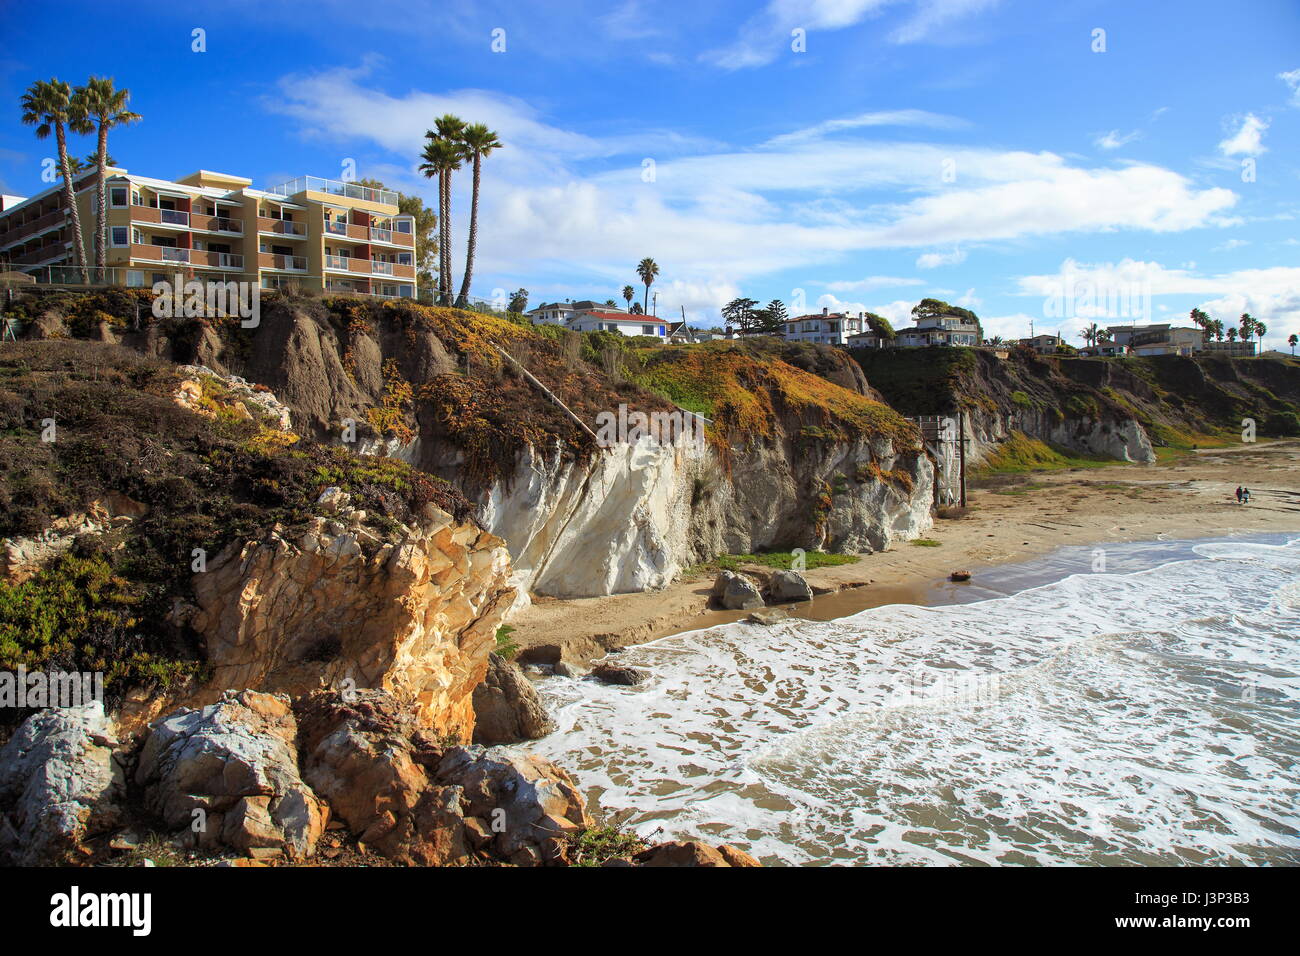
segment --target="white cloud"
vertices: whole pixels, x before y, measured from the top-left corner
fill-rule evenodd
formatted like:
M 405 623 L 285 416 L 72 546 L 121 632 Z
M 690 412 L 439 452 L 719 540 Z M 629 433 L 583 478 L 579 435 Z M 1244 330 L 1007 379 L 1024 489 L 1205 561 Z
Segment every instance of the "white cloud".
M 1094 141 L 1099 148 L 1106 150 L 1115 150 L 1141 137 L 1141 132 L 1136 130 L 1121 134 L 1119 130 L 1111 130 L 1106 133 L 1097 137 Z
M 999 0 L 920 0 L 919 8 L 909 20 L 891 34 L 893 42 L 903 44 L 924 40 L 941 28 L 951 25 L 953 22 L 986 10 L 996 5 Z
M 766 147 L 782 146 L 820 138 L 831 133 L 848 130 L 882 126 L 899 126 L 953 129 L 968 127 L 970 122 L 960 118 L 916 109 L 869 112 L 850 117 L 826 121 L 809 127 L 774 137 L 762 145 Z
M 884 276 L 870 276 L 860 280 L 839 280 L 826 283 L 826 288 L 833 292 L 863 292 L 878 289 L 921 285 L 923 280 L 912 278 L 907 278 Z
M 635 40 L 655 37 L 664 35 L 663 28 L 655 24 L 654 18 L 645 11 L 640 0 L 628 0 L 598 20 L 605 32 L 613 40 Z
M 1268 122 L 1257 117 L 1252 113 L 1248 113 L 1242 120 L 1237 132 L 1220 142 L 1219 149 L 1227 157 L 1239 155 L 1258 156 L 1267 150 L 1262 144 L 1262 136 L 1269 126 Z
M 1292 92 L 1291 104 L 1300 107 L 1300 68 L 1278 74 L 1278 79 L 1280 79 L 1289 86 Z
M 955 249 L 947 253 L 926 253 L 917 258 L 916 264 L 919 268 L 928 269 L 942 266 L 960 264 L 966 260 L 967 254 L 964 250 Z

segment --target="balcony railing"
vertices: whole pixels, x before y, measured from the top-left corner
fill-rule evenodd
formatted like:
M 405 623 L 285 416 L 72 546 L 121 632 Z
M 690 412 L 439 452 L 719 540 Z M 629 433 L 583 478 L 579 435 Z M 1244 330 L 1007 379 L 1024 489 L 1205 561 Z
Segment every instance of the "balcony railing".
M 391 263 L 379 260 L 372 260 L 371 265 L 371 271 L 376 274 L 385 275 L 394 275 L 393 264 Z
M 243 257 L 241 254 L 221 253 L 216 253 L 216 260 L 215 265 L 222 268 L 243 268 Z
M 164 223 L 182 225 L 188 226 L 190 221 L 189 213 L 177 210 L 163 209 L 159 209 L 160 221 Z
M 282 184 L 270 187 L 267 191 L 276 195 L 291 196 L 304 191 L 311 191 L 336 195 L 394 206 L 398 206 L 398 194 L 394 191 L 370 188 L 350 183 L 310 176 L 302 176 Z
M 241 221 L 220 217 L 216 217 L 215 224 L 216 231 L 225 232 L 238 233 L 242 234 L 243 230 Z
M 349 270 L 350 257 L 334 255 L 326 255 L 324 259 L 325 268 L 330 268 L 344 270 Z
M 340 235 L 347 235 L 347 223 L 330 220 L 324 220 L 324 228 L 325 232 Z
M 191 250 L 187 248 L 173 247 L 167 247 L 154 247 L 160 250 L 160 257 L 162 261 L 166 261 L 183 262 L 187 263 L 191 261 Z
M 270 268 L 288 271 L 307 271 L 307 258 L 303 256 L 295 256 L 280 254 L 269 254 L 263 253 L 260 257 L 261 265 L 265 268 Z
M 391 229 L 383 228 L 371 227 L 369 232 L 371 240 L 381 241 L 390 243 L 393 242 L 393 233 Z

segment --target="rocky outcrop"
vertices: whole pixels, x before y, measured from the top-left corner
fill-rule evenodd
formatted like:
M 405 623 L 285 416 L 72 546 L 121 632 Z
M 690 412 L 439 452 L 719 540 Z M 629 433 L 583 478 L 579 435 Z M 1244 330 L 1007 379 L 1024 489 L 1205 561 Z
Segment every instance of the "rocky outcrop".
M 726 844 L 715 847 L 696 841 L 681 841 L 660 844 L 643 851 L 632 858 L 632 865 L 652 867 L 761 867 L 761 863 L 748 854 Z
M 736 572 L 724 570 L 717 575 L 711 591 L 711 600 L 722 608 L 732 610 L 750 610 L 764 607 L 765 603 L 758 584 L 747 576 Z
M 475 719 L 473 742 L 484 745 L 506 744 L 541 738 L 551 732 L 554 726 L 545 711 L 536 690 L 517 665 L 494 652 L 489 657 L 489 665 L 485 680 L 474 689 L 473 700 Z
M 300 703 L 304 777 L 363 842 L 399 862 L 429 865 L 461 864 L 477 853 L 522 865 L 563 862 L 568 837 L 591 825 L 583 798 L 565 772 L 540 758 L 499 754 L 479 747 L 444 749 L 409 718 L 391 695 L 378 692 L 357 694 L 351 702 L 336 694 L 321 692 Z
M 292 428 L 292 417 L 289 407 L 278 400 L 273 392 L 265 386 L 255 385 L 238 376 L 219 373 L 205 366 L 183 365 L 176 370 L 185 377 L 178 387 L 175 400 L 183 407 L 201 414 L 209 414 L 202 404 L 203 394 L 202 381 L 205 377 L 220 380 L 223 392 L 222 403 L 226 407 L 243 409 L 247 417 L 251 418 L 254 412 L 268 425 L 285 432 Z
M 117 492 L 111 492 L 102 499 L 93 501 L 86 511 L 55 519 L 40 535 L 0 539 L 0 575 L 7 583 L 18 584 L 30 578 L 50 561 L 70 550 L 81 535 L 98 536 L 124 527 L 148 512 L 147 506 Z
M 777 570 L 770 577 L 767 586 L 770 600 L 774 603 L 781 603 L 812 600 L 813 596 L 812 589 L 802 575 L 792 570 Z
M 188 623 L 202 635 L 214 675 L 208 689 L 251 688 L 302 695 L 324 685 L 382 689 L 411 704 L 420 720 L 436 734 L 469 741 L 474 726 L 473 689 L 483 680 L 497 629 L 515 596 L 507 584 L 509 561 L 504 542 L 470 522 L 460 523 L 430 503 L 419 525 L 385 533 L 366 526 L 366 514 L 347 509 L 346 496 L 339 492 L 329 501 L 338 517 L 315 519 L 305 527 L 275 530 L 262 540 L 229 547 L 192 579 L 197 605 Z
M 0 752 L 0 861 L 12 865 L 55 865 L 80 862 L 89 854 L 84 841 L 119 824 L 125 792 L 123 771 L 113 752 L 117 745 L 115 725 L 98 701 L 76 708 L 42 710 L 27 719 Z
M 623 686 L 634 686 L 644 682 L 647 678 L 647 673 L 632 667 L 611 662 L 602 662 L 593 667 L 591 676 L 604 683 Z
M 283 853 L 291 859 L 309 858 L 328 820 L 325 808 L 299 776 L 296 744 L 297 726 L 288 697 L 246 691 L 228 693 L 217 703 L 201 709 L 184 709 L 163 719 L 151 730 L 140 755 L 134 779 L 144 790 L 145 806 L 169 827 L 188 832 L 196 846 L 206 848 L 226 847 L 253 856 Z

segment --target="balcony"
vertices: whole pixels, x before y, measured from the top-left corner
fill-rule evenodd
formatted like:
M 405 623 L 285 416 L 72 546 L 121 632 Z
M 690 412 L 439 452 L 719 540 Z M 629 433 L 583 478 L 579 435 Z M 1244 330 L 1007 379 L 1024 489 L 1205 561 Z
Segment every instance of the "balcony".
M 329 220 L 324 220 L 324 231 L 328 234 L 342 235 L 345 236 L 349 233 L 347 223 Z
M 260 253 L 259 258 L 259 264 L 261 268 L 281 270 L 286 271 L 303 272 L 307 271 L 307 258 L 302 256 L 293 256 L 278 254 Z
M 258 216 L 258 231 L 296 238 L 305 238 L 306 229 L 305 224 L 271 217 Z
M 393 233 L 391 229 L 371 227 L 369 231 L 369 238 L 374 241 L 379 241 L 389 243 L 393 242 Z
M 350 257 L 334 255 L 326 255 L 324 258 L 324 267 L 328 269 L 349 270 Z
M 191 228 L 208 231 L 242 235 L 243 231 L 242 221 L 225 217 L 202 215 L 192 217 Z
M 179 210 L 163 209 L 159 209 L 160 219 L 160 223 L 185 226 L 190 226 L 190 214 Z
M 386 262 L 379 260 L 371 260 L 371 271 L 373 274 L 393 276 L 394 274 L 393 263 Z
M 303 176 L 270 188 L 266 191 L 276 195 L 289 196 L 308 191 L 343 196 L 368 202 L 379 203 L 395 207 L 398 205 L 398 194 L 390 190 L 381 190 L 350 183 L 310 176 Z
M 0 235 L 0 244 L 9 244 L 23 238 L 39 234 L 51 228 L 56 228 L 64 223 L 66 216 L 62 207 L 42 214 L 36 219 L 16 224 L 11 223 L 6 231 Z
M 190 263 L 191 259 L 191 250 L 187 248 L 158 246 L 153 248 L 159 250 L 159 258 L 163 261 Z

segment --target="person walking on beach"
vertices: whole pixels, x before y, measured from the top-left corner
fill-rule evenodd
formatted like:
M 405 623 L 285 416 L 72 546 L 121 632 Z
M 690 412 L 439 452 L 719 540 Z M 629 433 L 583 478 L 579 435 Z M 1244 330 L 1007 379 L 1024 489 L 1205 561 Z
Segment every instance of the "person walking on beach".
M 1239 505 L 1243 503 L 1243 489 L 1240 485 L 1236 489 L 1235 495 Z
M 1248 488 L 1243 488 L 1243 503 L 1249 503 L 1250 497 L 1250 492 Z

